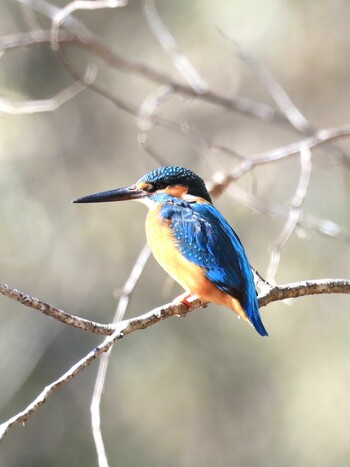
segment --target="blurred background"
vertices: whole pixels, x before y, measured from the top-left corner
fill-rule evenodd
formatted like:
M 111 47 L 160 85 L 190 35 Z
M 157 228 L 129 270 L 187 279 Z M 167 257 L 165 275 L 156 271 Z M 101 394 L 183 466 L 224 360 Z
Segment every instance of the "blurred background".
M 330 295 L 309 297 L 269 305 L 260 312 L 270 337 L 262 339 L 228 310 L 212 306 L 192 313 L 185 319 L 169 319 L 150 329 L 130 335 L 114 347 L 102 403 L 102 427 L 111 466 L 349 466 L 350 305 L 347 296 Z M 83 91 L 53 112 L 12 115 L 2 113 L 0 121 L 0 261 L 1 281 L 76 315 L 102 322 L 111 322 L 117 303 L 115 292 L 122 287 L 144 243 L 145 208 L 139 204 L 71 205 L 71 200 L 83 195 L 129 184 L 159 165 L 150 152 L 170 165 L 185 165 L 209 181 L 215 172 L 226 172 L 236 167 L 240 159 L 217 148 L 224 145 L 245 158 L 305 138 L 288 124 L 254 118 L 196 99 L 176 95 L 159 107 L 156 114 L 179 125 L 180 131 L 170 131 L 156 124 L 143 134 L 136 118 L 89 89 Z M 157 1 L 157 11 L 177 43 L 212 91 L 230 98 L 239 96 L 277 108 L 255 71 L 240 59 L 235 43 L 222 36 L 219 30 L 246 47 L 276 78 L 305 117 L 317 128 L 336 127 L 350 122 L 350 3 L 346 0 L 305 1 L 287 0 L 211 1 Z M 0 416 L 2 422 L 24 408 L 37 394 L 101 341 L 100 337 L 75 330 L 0 296 Z M 283 248 L 276 283 L 328 277 L 349 277 L 349 176 L 350 140 L 336 142 L 348 158 L 323 148 L 313 151 L 311 179 L 303 206 L 304 219 L 317 219 L 329 235 L 322 235 L 315 229 L 298 229 Z M 18 425 L 4 440 L 0 449 L 0 466 L 97 466 L 97 461 L 91 432 L 89 408 L 97 369 L 96 362 L 49 399 L 24 427 Z M 256 169 L 237 181 L 215 203 L 241 237 L 252 265 L 265 277 L 272 247 L 286 220 L 260 213 L 237 200 L 237 191 L 252 194 L 265 206 L 277 206 L 286 216 L 299 181 L 300 167 L 298 155 Z M 76 16 L 112 50 L 186 83 L 158 42 L 145 19 L 141 2 L 134 0 L 123 8 L 76 12 Z M 1 97 L 12 103 L 26 100 L 49 99 L 72 84 L 74 79 L 48 44 L 8 51 L 1 57 L 0 80 Z M 139 75 L 110 68 L 86 50 L 66 43 L 63 48 L 71 65 L 83 75 L 88 64 L 98 64 L 97 85 L 138 109 L 160 85 Z M 181 290 L 169 280 L 152 258 L 148 263 L 127 311 L 127 317 L 137 316 L 173 299 Z M 0 1 L 0 37 L 51 26 L 48 19 L 13 0 Z M 205 145 L 202 138 L 188 137 L 188 127 L 201 133 L 214 144 Z M 340 239 L 331 221 L 344 229 Z M 62 7 L 68 2 L 55 0 L 55 5 Z M 146 139 L 149 151 L 140 143 Z

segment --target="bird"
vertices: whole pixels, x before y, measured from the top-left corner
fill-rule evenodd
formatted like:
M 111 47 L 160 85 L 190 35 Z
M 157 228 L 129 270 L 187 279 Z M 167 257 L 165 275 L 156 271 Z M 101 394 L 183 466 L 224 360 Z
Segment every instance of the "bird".
M 185 291 L 178 299 L 190 307 L 192 298 L 196 297 L 203 303 L 212 303 L 225 306 L 252 325 L 261 336 L 268 336 L 260 316 L 253 272 L 239 237 L 214 205 L 203 179 L 187 168 L 175 166 L 164 166 L 152 170 L 130 186 L 92 194 L 76 199 L 72 203 L 94 203 L 133 200 L 139 201 L 149 207 L 145 225 L 148 244 L 155 258 L 162 267 Z

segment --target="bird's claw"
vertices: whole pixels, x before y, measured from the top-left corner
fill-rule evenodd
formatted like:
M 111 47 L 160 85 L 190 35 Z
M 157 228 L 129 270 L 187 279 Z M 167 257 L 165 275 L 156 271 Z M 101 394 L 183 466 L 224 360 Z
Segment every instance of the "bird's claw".
M 187 292 L 174 299 L 175 304 L 176 303 L 182 303 L 187 307 L 189 311 L 192 311 L 194 307 L 194 302 L 199 301 L 200 303 L 200 307 L 205 308 L 210 304 L 206 302 L 202 302 L 197 295 L 193 295 Z

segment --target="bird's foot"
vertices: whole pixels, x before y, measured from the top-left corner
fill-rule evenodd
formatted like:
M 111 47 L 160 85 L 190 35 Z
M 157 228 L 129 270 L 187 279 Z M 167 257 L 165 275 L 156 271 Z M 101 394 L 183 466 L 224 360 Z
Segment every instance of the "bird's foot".
M 194 302 L 199 300 L 201 305 L 201 307 L 205 308 L 209 305 L 208 304 L 201 301 L 197 295 L 193 295 L 187 292 L 185 292 L 173 300 L 174 303 L 182 303 L 187 306 L 187 307 L 191 312 L 193 310 L 193 306 Z

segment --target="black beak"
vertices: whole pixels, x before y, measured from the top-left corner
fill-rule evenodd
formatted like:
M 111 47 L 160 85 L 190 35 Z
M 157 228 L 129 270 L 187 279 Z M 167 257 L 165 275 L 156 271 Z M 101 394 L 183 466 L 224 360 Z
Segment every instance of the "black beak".
M 134 186 L 129 187 L 120 188 L 102 192 L 85 196 L 72 201 L 74 203 L 91 203 L 108 202 L 130 200 L 134 200 L 142 198 L 147 196 L 148 194 L 145 190 L 138 189 Z

